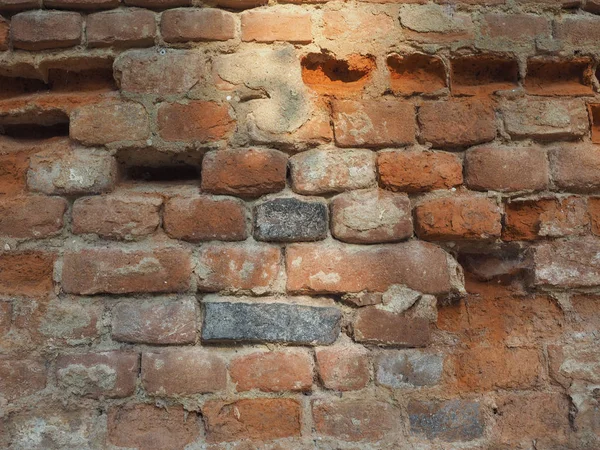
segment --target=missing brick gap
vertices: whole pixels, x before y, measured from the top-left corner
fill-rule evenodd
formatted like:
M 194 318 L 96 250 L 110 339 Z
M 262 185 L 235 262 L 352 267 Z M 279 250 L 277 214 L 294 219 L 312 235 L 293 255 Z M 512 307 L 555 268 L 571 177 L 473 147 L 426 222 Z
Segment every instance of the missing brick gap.
M 391 88 L 394 94 L 408 95 L 423 94 L 431 94 L 446 87 L 446 71 L 443 63 L 441 59 L 437 57 L 418 53 L 402 55 L 395 54 L 391 55 L 387 58 L 387 64 L 390 75 L 390 82 Z
M 465 95 L 469 96 L 490 94 L 497 91 L 513 89 L 518 86 L 519 74 L 519 68 L 517 60 L 505 57 L 493 55 L 473 55 L 453 58 L 450 61 L 451 69 L 452 93 L 456 95 Z
M 320 53 L 310 53 L 303 58 L 301 62 L 302 68 L 302 76 L 304 83 L 316 91 L 325 94 L 341 96 L 351 93 L 361 91 L 369 81 L 376 66 L 375 59 L 372 55 L 365 56 L 357 54 L 350 55 L 344 59 L 339 59 L 327 52 Z
M 578 58 L 567 60 L 529 59 L 527 67 L 527 73 L 524 84 L 526 90 L 529 94 L 536 95 L 569 96 L 578 95 L 593 95 L 593 90 L 592 81 L 593 75 L 592 64 L 590 58 Z
M 69 116 L 61 111 L 51 110 L 49 111 L 31 111 L 22 114 L 0 117 L 0 135 L 22 140 L 39 139 L 49 139 L 55 137 L 65 137 L 69 136 Z
M 600 104 L 588 104 L 588 109 L 589 117 L 591 125 L 591 134 L 592 142 L 596 144 L 600 144 Z
M 191 184 L 197 185 L 200 181 L 203 151 L 192 151 L 177 153 L 162 152 L 154 149 L 126 149 L 118 152 L 116 157 L 119 164 L 121 181 L 125 184 L 148 183 Z

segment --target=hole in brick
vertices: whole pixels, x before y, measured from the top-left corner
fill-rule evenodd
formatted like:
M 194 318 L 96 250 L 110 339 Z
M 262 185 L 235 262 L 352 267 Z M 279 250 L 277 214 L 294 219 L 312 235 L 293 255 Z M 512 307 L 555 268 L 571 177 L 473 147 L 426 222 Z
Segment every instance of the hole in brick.
M 7 116 L 0 119 L 0 134 L 17 139 L 46 139 L 54 137 L 62 137 L 69 136 L 69 119 L 68 115 L 60 111 L 39 111 L 20 115 L 12 116 Z
M 124 182 L 139 183 L 167 183 L 196 184 L 200 181 L 201 171 L 202 152 L 197 151 L 178 153 L 177 154 L 161 152 L 153 149 L 145 149 L 141 150 L 122 150 L 117 155 L 117 160 L 120 164 L 121 178 Z
M 472 56 L 455 58 L 451 60 L 451 70 L 452 90 L 454 94 L 465 95 L 475 95 L 481 93 L 487 93 L 505 89 L 512 89 L 518 84 L 519 70 L 517 61 L 488 55 Z
M 407 55 L 392 55 L 387 58 L 387 63 L 391 78 L 391 87 L 393 92 L 406 95 L 410 95 L 422 93 L 432 93 L 446 87 L 446 72 L 442 61 L 437 57 L 416 53 Z
M 568 95 L 593 94 L 592 83 L 592 71 L 590 59 L 584 58 L 567 61 L 545 60 L 529 60 L 528 65 L 527 74 L 524 85 L 528 93 L 540 95 Z
M 591 134 L 593 143 L 600 143 L 600 104 L 589 104 L 588 107 L 591 125 Z
M 341 94 L 361 90 L 369 80 L 376 65 L 374 57 L 370 56 L 355 55 L 351 55 L 345 60 L 339 60 L 327 53 L 310 53 L 302 59 L 302 73 L 303 81 L 312 88 L 317 91 L 328 94 Z

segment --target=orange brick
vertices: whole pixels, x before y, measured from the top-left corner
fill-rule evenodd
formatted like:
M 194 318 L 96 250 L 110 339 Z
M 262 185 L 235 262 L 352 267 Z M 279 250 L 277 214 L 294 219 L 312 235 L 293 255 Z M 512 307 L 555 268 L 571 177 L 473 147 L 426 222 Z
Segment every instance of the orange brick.
M 312 40 L 312 28 L 311 15 L 307 13 L 292 13 L 265 11 L 249 11 L 242 14 L 241 18 L 242 40 L 246 42 L 254 41 L 257 42 L 264 42 L 285 41 L 295 43 L 310 43 Z

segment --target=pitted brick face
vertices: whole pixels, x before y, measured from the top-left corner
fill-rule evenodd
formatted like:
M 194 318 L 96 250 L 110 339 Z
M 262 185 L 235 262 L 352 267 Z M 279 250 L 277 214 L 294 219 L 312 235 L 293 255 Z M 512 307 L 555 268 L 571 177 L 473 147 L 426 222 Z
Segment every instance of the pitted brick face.
M 592 450 L 600 447 L 600 68 L 600 0 L 211 0 L 0 0 L 0 448 L 14 450 L 113 449 L 149 450 L 486 449 Z

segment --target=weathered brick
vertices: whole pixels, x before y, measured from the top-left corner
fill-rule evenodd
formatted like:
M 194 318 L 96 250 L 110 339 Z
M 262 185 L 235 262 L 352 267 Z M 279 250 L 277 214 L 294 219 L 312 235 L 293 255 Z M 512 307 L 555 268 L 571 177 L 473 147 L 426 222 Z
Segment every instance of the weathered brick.
M 399 150 L 378 152 L 377 161 L 380 186 L 388 190 L 412 193 L 441 189 L 448 189 L 462 184 L 463 180 L 461 160 L 455 155 L 450 153 L 414 150 Z
M 567 388 L 575 381 L 583 381 L 595 384 L 600 383 L 600 352 L 595 344 L 581 342 L 579 343 L 564 345 L 548 345 L 549 368 L 552 378 Z
M 577 49 L 588 47 L 594 47 L 600 37 L 598 31 L 598 27 L 600 23 L 600 17 L 589 15 L 568 15 L 556 21 L 556 32 L 555 38 L 567 45 L 575 47 Z
M 37 51 L 47 49 L 71 47 L 78 45 L 81 41 L 82 35 L 83 21 L 80 14 L 72 12 L 66 12 L 37 10 L 20 13 L 12 17 L 11 24 L 11 39 L 14 47 L 20 49 Z
M 48 8 L 57 9 L 95 10 L 98 9 L 108 9 L 117 8 L 119 5 L 119 0 L 43 0 L 44 6 Z
M 333 437 L 342 441 L 379 441 L 389 434 L 399 431 L 398 425 L 401 421 L 399 410 L 389 403 L 377 400 L 363 399 L 319 399 L 312 402 L 312 411 L 315 428 L 318 434 Z
M 500 433 L 500 442 L 517 446 L 526 445 L 534 440 L 538 445 L 550 448 L 554 447 L 559 448 L 567 442 L 567 435 L 570 429 L 569 418 L 569 401 L 565 395 L 558 393 L 541 393 L 510 393 L 501 395 L 495 400 L 496 414 L 496 425 Z M 527 405 L 526 409 L 522 405 Z
M 299 194 L 308 195 L 316 195 L 340 192 L 347 190 L 366 188 L 374 186 L 376 181 L 375 166 L 376 154 L 369 150 L 312 150 L 295 155 L 290 160 L 290 166 L 292 182 L 292 189 Z
M 241 37 L 243 42 L 265 42 L 284 41 L 302 44 L 310 43 L 312 40 L 312 26 L 311 15 L 308 13 L 293 13 L 272 10 L 270 11 L 258 10 L 244 12 L 241 16 Z
M 221 391 L 225 389 L 227 381 L 227 372 L 224 360 L 214 352 L 200 348 L 177 348 L 143 352 L 142 357 L 142 384 L 148 393 L 152 395 L 169 396 L 183 396 Z
M 8 11 L 10 12 L 14 11 L 18 11 L 30 9 L 37 9 L 41 8 L 41 0 L 0 0 L 0 11 Z
M 225 139 L 234 128 L 234 122 L 230 115 L 228 106 L 219 104 L 215 102 L 199 101 L 190 101 L 186 103 L 167 103 L 159 105 L 158 114 L 158 126 L 161 137 L 168 141 L 195 141 L 204 142 Z
M 161 17 L 161 32 L 163 39 L 167 42 L 178 43 L 192 41 L 226 41 L 235 37 L 235 15 L 228 12 L 210 8 L 196 9 L 184 8 L 186 9 L 172 9 L 163 13 Z
M 232 360 L 230 364 L 230 374 L 232 382 L 236 384 L 236 390 L 240 392 L 255 389 L 265 392 L 298 391 L 310 391 L 313 383 L 313 365 L 311 355 L 304 350 L 292 349 L 286 351 L 260 352 L 238 357 Z
M 153 49 L 146 50 L 134 50 L 125 52 L 115 59 L 114 66 L 115 77 L 122 91 L 134 93 L 161 95 L 185 93 L 205 79 L 207 62 L 204 53 L 192 50 L 164 49 L 164 55 Z M 225 114 L 221 113 L 221 118 L 215 122 L 226 125 L 229 120 Z M 214 108 L 209 111 L 206 117 L 210 117 L 220 109 L 213 107 L 211 103 L 206 106 Z M 206 122 L 206 118 L 200 115 L 198 117 Z
M 591 230 L 593 234 L 599 236 L 600 234 L 600 198 L 596 197 L 588 198 L 588 209 L 591 225 Z
M 198 255 L 198 261 L 196 272 L 198 279 L 198 290 L 211 292 L 244 290 L 261 293 L 270 291 L 277 278 L 281 265 L 281 252 L 279 247 L 263 244 L 209 244 L 202 246 Z
M 56 364 L 56 376 L 59 387 L 66 392 L 72 394 L 97 398 L 101 397 L 116 398 L 128 397 L 134 393 L 139 367 L 139 354 L 130 352 L 118 351 L 64 355 L 58 357 Z
M 161 345 L 172 344 L 190 344 L 195 342 L 197 333 L 196 312 L 196 299 L 192 297 L 186 297 L 179 299 L 137 300 L 120 302 L 112 310 L 112 322 L 111 327 L 112 337 L 115 341 Z
M 147 404 L 113 406 L 109 408 L 107 418 L 107 439 L 109 443 L 121 447 L 145 449 L 159 448 L 168 449 L 183 448 L 197 439 L 200 435 L 201 421 L 196 413 L 185 411 L 182 407 L 174 406 L 163 408 Z
M 482 437 L 485 427 L 482 409 L 480 403 L 467 400 L 452 400 L 443 402 L 411 400 L 408 405 L 408 411 L 411 429 L 412 433 L 423 435 L 429 439 L 439 439 L 446 442 L 463 441 L 469 441 Z
M 72 233 L 77 234 L 96 234 L 104 238 L 123 239 L 128 240 L 154 233 L 160 225 L 160 209 L 162 205 L 161 197 L 129 194 L 110 195 L 86 197 L 78 199 L 74 202 L 72 210 Z
M 586 135 L 589 131 L 589 121 L 585 104 L 579 100 L 562 100 L 554 99 L 550 100 L 529 98 L 521 98 L 521 99 L 505 103 L 502 108 L 506 130 L 513 139 L 531 139 L 543 141 L 552 140 L 573 140 Z
M 191 264 L 189 252 L 175 248 L 161 248 L 147 251 L 112 248 L 90 248 L 77 251 L 69 251 L 64 254 L 62 273 L 62 288 L 65 292 L 85 295 L 101 293 L 120 294 L 138 292 L 179 292 L 187 290 L 190 284 L 191 274 Z
M 11 357 L 4 357 L 0 359 L 0 398 L 9 403 L 21 399 L 25 398 L 42 390 L 46 387 L 47 379 L 47 369 L 43 360 L 22 359 L 18 359 Z
M 56 256 L 52 253 L 33 251 L 25 251 L 14 253 L 0 253 L 0 294 L 5 295 L 33 297 L 40 297 L 45 296 L 51 292 L 53 285 L 53 267 Z
M 301 431 L 301 411 L 299 402 L 295 399 L 279 398 L 264 398 L 260 399 L 244 399 L 231 402 L 216 400 L 207 401 L 202 408 L 202 412 L 206 425 L 206 438 L 208 442 L 223 442 L 244 440 L 267 441 L 282 438 L 299 436 Z
M 305 201 L 291 197 L 289 198 L 276 198 L 264 201 L 254 207 L 254 238 L 259 241 L 288 242 L 313 241 L 325 239 L 328 231 L 328 216 L 329 212 L 326 203 L 319 201 Z
M 592 287 L 600 285 L 600 260 L 596 257 L 600 251 L 600 241 L 592 237 L 583 237 L 578 239 L 550 241 L 538 244 L 535 248 L 533 260 L 534 284 L 540 286 L 573 287 Z
M 10 34 L 10 23 L 5 19 L 0 16 L 0 51 L 8 50 L 9 46 Z
M 370 379 L 370 363 L 368 353 L 363 347 L 357 346 L 335 346 L 316 349 L 316 359 L 319 376 L 325 388 L 338 391 L 349 391 L 362 389 L 366 386 Z
M 254 149 L 241 149 L 239 150 L 221 150 L 208 153 L 203 159 L 202 168 L 202 190 L 210 193 L 234 195 L 242 197 L 257 197 L 269 193 L 277 192 L 284 189 L 286 181 L 287 154 L 274 150 Z
M 441 42 L 463 40 L 468 40 L 474 38 L 474 25 L 469 14 L 453 11 L 436 4 L 429 3 L 424 5 L 403 5 L 400 10 L 400 22 L 403 27 L 408 30 L 407 34 L 410 39 L 429 42 L 430 41 Z
M 336 144 L 341 147 L 362 147 L 373 148 L 408 145 L 414 142 L 416 129 L 415 108 L 413 104 L 405 101 L 392 100 L 362 101 L 339 100 L 332 103 L 334 131 Z
M 397 388 L 421 386 L 434 386 L 440 383 L 442 378 L 444 358 L 439 354 L 417 350 L 403 350 L 401 351 L 387 351 L 380 354 L 377 358 L 375 363 L 376 367 L 376 378 L 377 384 L 393 388 Z
M 499 237 L 501 233 L 501 210 L 492 198 L 463 195 L 451 197 L 436 198 L 424 201 L 415 208 L 416 232 L 420 238 L 428 240 L 467 240 L 488 239 Z
M 534 388 L 539 384 L 542 368 L 537 350 L 526 348 L 513 348 L 481 346 L 457 352 L 452 359 L 454 364 L 456 377 L 459 388 L 468 391 L 484 391 L 500 389 L 521 389 Z
M 477 46 L 484 49 L 499 50 L 515 49 L 522 48 L 524 51 L 531 52 L 535 49 L 535 44 L 537 40 L 550 39 L 552 32 L 552 28 L 547 18 L 542 15 L 513 13 L 514 14 L 496 13 L 488 13 L 483 15 L 480 24 L 480 37 L 477 41 Z
M 86 31 L 88 46 L 93 47 L 137 47 L 152 46 L 157 32 L 154 13 L 146 10 L 138 9 L 127 9 L 96 13 L 87 16 L 86 23 Z
M 410 200 L 406 194 L 400 194 L 377 189 L 373 190 L 363 190 L 347 192 L 336 196 L 331 202 L 332 235 L 339 240 L 351 243 L 376 243 L 397 242 L 406 239 L 413 235 L 413 230 Z
M 76 109 L 71 115 L 70 122 L 70 137 L 86 145 L 102 145 L 120 141 L 137 141 L 144 140 L 150 136 L 148 115 L 144 107 L 140 104 L 128 102 L 114 102 L 84 106 Z
M 421 130 L 421 139 L 425 142 L 432 143 L 435 147 L 446 148 L 462 148 L 490 141 L 496 137 L 497 130 L 494 109 L 490 103 L 481 99 L 473 100 L 449 100 L 424 103 L 418 110 L 418 119 Z
M 43 150 L 51 150 L 56 153 L 64 151 L 69 146 L 63 138 L 57 138 L 45 140 L 19 140 L 6 137 L 0 136 L 0 195 L 13 195 L 23 193 L 26 189 L 26 176 L 29 165 L 30 156 Z
M 358 44 L 369 42 L 381 41 L 390 43 L 398 41 L 400 37 L 399 28 L 397 24 L 397 19 L 389 15 L 384 12 L 368 10 L 358 7 L 351 7 L 349 6 L 338 10 L 326 10 L 323 14 L 323 35 L 327 40 L 348 43 L 352 42 Z
M 115 159 L 103 151 L 86 150 L 80 147 L 60 153 L 50 150 L 33 155 L 30 160 L 30 168 L 27 174 L 27 183 L 30 190 L 50 194 L 65 194 L 69 195 L 86 194 L 96 194 L 111 191 L 116 181 L 117 175 L 117 165 Z
M 58 234 L 60 233 L 63 227 L 63 217 L 67 207 L 67 202 L 63 199 L 59 197 L 31 196 L 0 198 L 0 236 L 3 236 L 20 239 L 25 238 L 43 238 Z
M 244 203 L 238 199 L 214 197 L 199 195 L 193 196 L 178 196 L 170 198 L 166 203 L 163 214 L 163 225 L 167 234 L 173 238 L 196 242 L 213 240 L 232 241 L 246 240 L 247 236 L 246 223 L 246 211 Z
M 549 172 L 546 152 L 538 146 L 523 147 L 487 146 L 468 150 L 465 156 L 465 182 L 470 189 L 479 190 L 492 190 L 504 192 L 545 190 L 548 186 L 549 180 Z
M 580 144 L 564 144 L 549 151 L 552 176 L 556 185 L 560 188 L 572 192 L 594 192 L 600 188 L 600 146 L 582 143 Z
M 226 342 L 230 341 L 245 342 L 278 342 L 311 345 L 325 345 L 333 343 L 336 339 L 340 331 L 341 311 L 334 307 L 317 307 L 301 305 L 280 303 L 266 303 L 230 302 L 226 296 L 219 301 L 213 300 L 204 303 L 205 312 L 202 330 L 202 341 Z
M 371 343 L 379 345 L 383 345 L 405 347 L 423 347 L 429 344 L 430 338 L 430 332 L 428 320 L 417 318 L 411 318 L 402 314 L 378 309 L 375 307 L 364 307 L 357 314 L 353 325 L 354 333 L 354 339 L 359 342 Z
M 504 240 L 533 240 L 548 237 L 557 237 L 586 234 L 589 227 L 590 221 L 585 200 L 580 197 L 568 197 L 564 198 L 547 198 L 536 200 L 513 201 L 505 205 L 505 216 L 502 236 Z
M 450 256 L 437 246 L 419 241 L 412 241 L 392 245 L 364 247 L 340 244 L 331 245 L 311 244 L 299 244 L 289 245 L 286 250 L 287 288 L 288 292 L 305 293 L 342 294 L 361 291 L 384 292 L 393 284 L 402 284 L 421 292 L 436 294 L 447 293 L 460 287 L 460 277 L 455 271 L 455 264 Z

